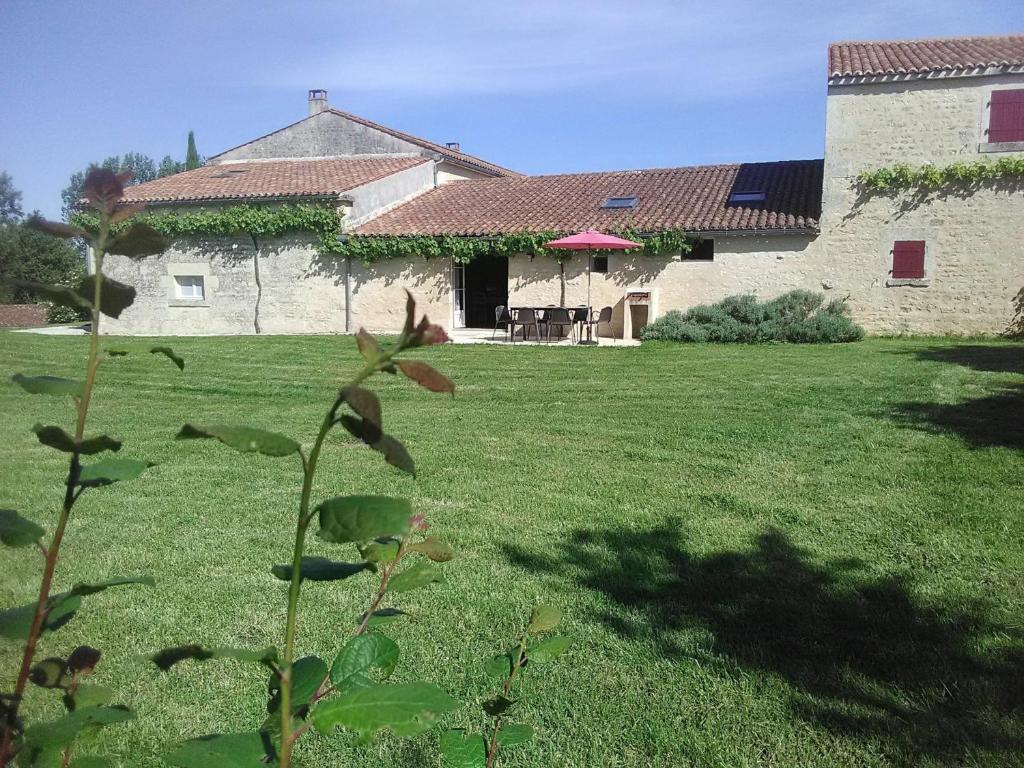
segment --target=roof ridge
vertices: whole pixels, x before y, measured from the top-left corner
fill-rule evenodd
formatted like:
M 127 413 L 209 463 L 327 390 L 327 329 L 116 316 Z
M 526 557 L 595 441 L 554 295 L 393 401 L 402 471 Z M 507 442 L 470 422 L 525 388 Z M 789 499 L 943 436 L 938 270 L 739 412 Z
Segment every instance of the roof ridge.
M 865 39 L 829 41 L 829 47 L 841 45 L 886 44 L 896 45 L 910 43 L 959 42 L 971 40 L 990 40 L 1024 38 L 1024 32 L 1019 33 L 984 35 L 974 35 L 896 39 Z
M 619 174 L 664 173 L 693 170 L 710 170 L 736 168 L 755 165 L 759 166 L 792 163 L 823 163 L 823 158 L 804 158 L 806 159 L 738 162 L 730 163 L 717 163 L 682 166 L 668 166 L 599 171 L 587 171 L 560 173 L 523 175 L 511 178 L 518 180 L 560 178 L 591 176 L 603 176 Z M 480 180 L 476 179 L 466 181 L 491 181 L 488 179 Z

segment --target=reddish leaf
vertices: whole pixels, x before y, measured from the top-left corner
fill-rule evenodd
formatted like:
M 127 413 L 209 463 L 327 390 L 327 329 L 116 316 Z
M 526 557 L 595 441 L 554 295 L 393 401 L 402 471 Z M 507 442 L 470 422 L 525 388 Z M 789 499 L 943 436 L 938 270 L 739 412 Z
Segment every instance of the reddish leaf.
M 27 226 L 59 238 L 83 237 L 88 236 L 86 232 L 80 228 L 72 225 L 58 222 L 49 221 L 37 216 L 33 216 L 26 221 Z
M 375 338 L 363 328 L 360 328 L 356 335 L 357 346 L 361 355 L 368 361 L 376 359 L 380 352 L 379 346 Z
M 454 394 L 455 386 L 452 381 L 438 372 L 431 366 L 420 361 L 407 360 L 395 361 L 402 373 L 428 390 L 435 392 L 448 392 Z
M 111 224 L 117 224 L 146 209 L 146 203 L 121 203 L 117 208 L 112 215 L 111 220 Z
M 93 168 L 87 175 L 83 184 L 82 191 L 83 198 L 91 205 L 99 210 L 113 211 L 114 205 L 123 195 L 123 184 L 132 177 L 129 171 L 127 179 L 123 178 L 125 174 L 114 174 L 111 170 L 103 168 Z
M 152 226 L 140 222 L 132 225 L 125 231 L 110 241 L 106 248 L 107 253 L 136 257 L 152 255 L 163 252 L 168 247 L 168 240 L 157 232 Z
M 341 397 L 353 410 L 357 414 L 376 429 L 376 436 L 371 429 L 366 436 L 367 442 L 374 443 L 380 438 L 380 431 L 382 424 L 382 418 L 380 402 L 374 393 L 366 389 L 356 386 L 347 386 L 341 390 Z

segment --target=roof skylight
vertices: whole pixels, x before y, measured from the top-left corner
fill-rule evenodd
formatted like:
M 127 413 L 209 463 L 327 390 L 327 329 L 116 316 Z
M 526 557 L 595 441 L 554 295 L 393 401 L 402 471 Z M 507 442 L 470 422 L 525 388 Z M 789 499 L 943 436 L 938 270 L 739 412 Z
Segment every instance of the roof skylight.
M 638 197 L 634 196 L 620 196 L 616 197 L 610 197 L 606 198 L 601 207 L 605 209 L 616 209 L 635 208 L 638 202 Z
M 743 191 L 736 191 L 732 192 L 729 198 L 729 202 L 733 203 L 756 202 L 764 202 L 766 198 L 766 194 L 764 190 L 745 190 Z

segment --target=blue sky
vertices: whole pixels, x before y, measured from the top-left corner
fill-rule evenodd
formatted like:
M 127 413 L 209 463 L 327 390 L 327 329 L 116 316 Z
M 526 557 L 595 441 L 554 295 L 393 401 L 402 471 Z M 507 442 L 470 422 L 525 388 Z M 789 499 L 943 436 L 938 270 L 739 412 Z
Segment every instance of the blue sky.
M 191 1 L 73 2 L 4 0 L 0 19 L 0 165 L 23 191 L 25 208 L 59 216 L 61 190 L 72 172 L 108 155 L 133 151 L 184 158 L 187 131 L 194 129 L 201 154 L 211 155 L 305 116 L 307 88 L 328 88 L 332 105 L 437 142 L 461 141 L 464 150 L 525 173 L 542 173 L 819 157 L 823 146 L 826 48 L 829 41 L 1024 32 L 1024 3 L 1019 0 L 865 0 L 853 3 L 787 1 L 555 0 L 525 2 L 385 0 L 364 3 Z

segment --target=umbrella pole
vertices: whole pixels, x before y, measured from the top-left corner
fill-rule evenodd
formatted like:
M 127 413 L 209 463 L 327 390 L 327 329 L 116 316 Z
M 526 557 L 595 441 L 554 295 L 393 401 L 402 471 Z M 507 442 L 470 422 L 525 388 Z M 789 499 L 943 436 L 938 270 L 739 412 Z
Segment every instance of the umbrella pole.
M 588 280 L 587 303 L 588 314 L 587 317 L 588 321 L 587 326 L 587 337 L 586 341 L 581 339 L 577 344 L 588 345 L 594 345 L 599 343 L 593 339 L 593 332 L 591 298 L 591 283 L 592 261 L 592 249 L 588 248 Z

